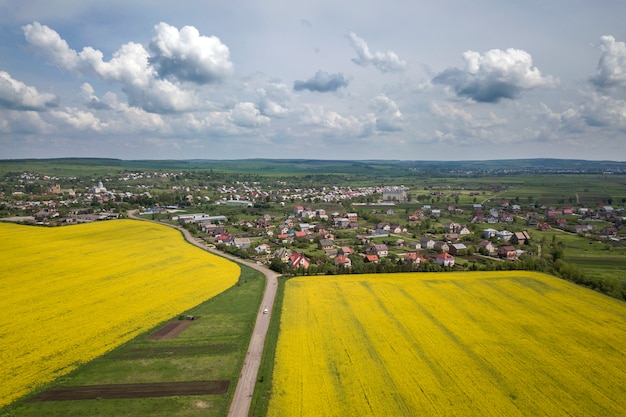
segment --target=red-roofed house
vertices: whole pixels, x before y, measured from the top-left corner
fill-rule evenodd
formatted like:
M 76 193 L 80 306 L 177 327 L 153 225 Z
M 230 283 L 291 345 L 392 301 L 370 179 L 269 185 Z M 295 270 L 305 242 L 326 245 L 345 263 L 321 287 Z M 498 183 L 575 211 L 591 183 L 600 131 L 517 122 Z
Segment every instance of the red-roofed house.
M 310 265 L 310 259 L 305 256 L 304 254 L 298 253 L 296 252 L 291 255 L 288 262 L 291 267 L 296 268 L 303 267 L 301 268 L 308 269 Z
M 347 268 L 351 268 L 351 260 L 348 256 L 341 254 L 334 259 L 334 265 L 337 266 L 341 265 Z
M 436 260 L 437 264 L 443 266 L 454 266 L 454 262 L 455 260 L 454 256 L 453 256 L 445 252 L 438 255 L 437 254 Z

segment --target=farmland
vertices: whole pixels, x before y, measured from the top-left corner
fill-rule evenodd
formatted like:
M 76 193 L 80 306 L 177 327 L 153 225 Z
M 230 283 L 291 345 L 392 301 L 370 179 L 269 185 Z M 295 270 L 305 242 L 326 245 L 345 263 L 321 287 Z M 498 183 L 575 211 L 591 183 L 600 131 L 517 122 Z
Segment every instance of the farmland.
M 121 220 L 52 229 L 0 224 L 0 238 L 11 245 L 0 245 L 0 256 L 3 272 L 0 283 L 3 296 L 0 305 L 3 315 L 0 324 L 0 352 L 3 364 L 0 374 L 3 383 L 0 389 L 0 407 L 5 405 L 116 347 L 164 321 L 226 290 L 237 282 L 240 270 L 236 264 L 202 251 L 186 243 L 176 230 L 144 222 Z
M 269 416 L 296 415 L 360 416 L 379 415 L 624 415 L 626 410 L 624 381 L 626 377 L 626 307 L 623 303 L 546 275 L 524 271 L 429 274 L 362 275 L 298 278 L 287 280 L 268 412 Z

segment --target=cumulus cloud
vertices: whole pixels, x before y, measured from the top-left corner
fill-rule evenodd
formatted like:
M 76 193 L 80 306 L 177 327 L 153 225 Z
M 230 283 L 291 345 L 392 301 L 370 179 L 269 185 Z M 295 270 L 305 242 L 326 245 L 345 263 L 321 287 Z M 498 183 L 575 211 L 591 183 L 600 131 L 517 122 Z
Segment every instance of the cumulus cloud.
M 407 63 L 399 58 L 397 54 L 390 50 L 382 52 L 381 51 L 371 52 L 367 43 L 355 34 L 351 32 L 348 37 L 354 50 L 357 52 L 358 57 L 352 59 L 352 62 L 364 67 L 370 65 L 372 65 L 383 73 L 404 71 L 407 67 Z
M 341 73 L 331 74 L 320 70 L 311 78 L 305 81 L 296 80 L 294 83 L 294 90 L 297 91 L 308 90 L 314 92 L 332 92 L 337 90 L 342 87 L 347 87 L 349 80 Z
M 602 52 L 598 65 L 596 74 L 591 78 L 591 82 L 599 88 L 626 87 L 626 44 L 623 42 L 617 42 L 613 36 L 602 36 L 598 47 Z
M 101 131 L 102 129 L 106 127 L 95 115 L 89 112 L 69 107 L 62 110 L 54 110 L 50 112 L 51 116 L 58 122 L 74 129 L 81 130 Z
M 365 136 L 373 133 L 375 121 L 374 117 L 370 115 L 360 118 L 351 115 L 344 116 L 334 111 L 328 111 L 322 107 L 315 106 L 306 106 L 300 118 L 301 123 L 312 128 L 315 134 L 322 134 L 334 137 L 355 136 Z
M 374 110 L 376 118 L 376 129 L 379 131 L 398 131 L 402 130 L 403 116 L 396 103 L 384 94 L 380 94 L 370 101 L 370 107 Z
M 46 113 L 34 111 L 28 111 L 5 110 L 0 112 L 0 132 L 4 133 L 33 134 L 42 134 L 49 133 L 54 130 L 54 127 L 48 124 L 41 116 Z
M 465 65 L 464 69 L 454 68 L 449 68 L 438 74 L 433 78 L 432 83 L 450 86 L 458 96 L 464 96 L 478 102 L 496 103 L 503 99 L 514 99 L 520 96 L 524 91 L 540 87 L 553 87 L 558 81 L 551 76 L 543 76 L 539 70 L 532 63 L 532 58 L 530 54 L 522 50 L 509 48 L 505 50 L 495 49 L 488 51 L 483 55 L 473 51 L 468 51 L 463 54 Z
M 281 117 L 285 116 L 289 113 L 288 105 L 291 95 L 288 86 L 282 83 L 270 82 L 263 87 L 256 90 L 256 92 L 259 98 L 259 102 L 258 107 L 263 115 L 273 117 Z
M 180 30 L 163 22 L 154 27 L 155 34 L 150 43 L 149 48 L 153 54 L 150 60 L 161 77 L 173 77 L 177 79 L 203 84 L 224 78 L 232 73 L 233 67 L 230 57 L 229 48 L 216 37 L 201 36 L 196 28 L 192 26 L 185 26 Z
M 40 93 L 35 87 L 29 86 L 20 81 L 13 79 L 9 73 L 0 70 L 0 107 L 18 110 L 30 110 L 41 111 L 47 108 L 56 106 L 58 101 L 55 95 L 48 93 Z
M 479 115 L 446 103 L 431 103 L 430 111 L 437 121 L 438 127 L 435 131 L 435 137 L 439 140 L 461 145 L 467 145 L 479 143 L 500 143 L 509 141 L 512 139 L 503 134 L 501 127 L 507 124 L 507 120 L 499 117 L 491 112 Z
M 140 107 L 149 112 L 160 113 L 180 112 L 191 109 L 198 105 L 198 100 L 193 90 L 185 89 L 179 82 L 191 81 L 201 83 L 217 80 L 229 74 L 232 68 L 229 58 L 228 48 L 216 38 L 200 36 L 195 28 L 185 27 L 180 31 L 164 23 L 155 26 L 155 33 L 149 51 L 142 45 L 132 42 L 123 45 L 114 53 L 109 61 L 104 61 L 102 52 L 91 47 L 84 47 L 80 53 L 70 48 L 57 32 L 38 22 L 23 26 L 25 37 L 31 46 L 43 52 L 61 69 L 95 74 L 103 80 L 112 83 L 120 83 L 130 105 Z
M 592 94 L 590 98 L 585 102 L 580 111 L 583 119 L 588 125 L 593 127 L 614 128 L 622 131 L 626 130 L 626 101 L 602 95 Z
M 94 94 L 95 92 L 92 86 L 88 83 L 84 83 L 81 87 L 81 95 L 84 101 L 86 106 L 95 110 L 110 110 L 112 106 L 102 101 Z
M 252 128 L 266 125 L 270 122 L 270 118 L 261 114 L 261 113 L 252 102 L 244 102 L 242 103 L 238 103 L 231 112 L 231 119 L 234 124 L 241 127 Z

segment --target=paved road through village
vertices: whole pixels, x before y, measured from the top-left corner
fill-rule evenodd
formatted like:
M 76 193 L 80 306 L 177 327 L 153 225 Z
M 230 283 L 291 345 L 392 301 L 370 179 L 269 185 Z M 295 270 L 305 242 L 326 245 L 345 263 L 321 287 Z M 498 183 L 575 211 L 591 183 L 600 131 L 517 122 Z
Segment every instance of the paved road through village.
M 260 265 L 240 259 L 208 247 L 203 243 L 194 238 L 189 231 L 179 226 L 153 221 L 157 223 L 175 228 L 181 231 L 188 242 L 217 255 L 227 258 L 250 267 L 264 274 L 267 279 L 264 294 L 245 359 L 228 414 L 229 417 L 247 417 L 250 409 L 253 394 L 264 347 L 266 335 L 268 330 L 277 289 L 277 282 L 278 274 Z M 136 216 L 136 210 L 129 212 L 129 217 L 133 219 L 151 221 Z M 264 309 L 268 310 L 267 314 L 263 313 Z

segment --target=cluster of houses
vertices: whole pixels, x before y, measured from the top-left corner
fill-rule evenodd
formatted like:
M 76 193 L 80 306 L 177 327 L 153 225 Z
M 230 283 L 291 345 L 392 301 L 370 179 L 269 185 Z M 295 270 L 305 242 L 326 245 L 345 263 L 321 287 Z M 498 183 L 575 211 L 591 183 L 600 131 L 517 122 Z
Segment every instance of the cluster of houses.
M 204 213 L 182 214 L 173 218 L 182 224 L 193 222 L 206 234 L 209 241 L 219 245 L 231 246 L 254 253 L 257 258 L 267 261 L 273 257 L 294 268 L 308 268 L 312 260 L 305 254 L 289 249 L 290 245 L 300 240 L 317 243 L 317 248 L 330 258 L 335 266 L 348 268 L 352 266 L 351 255 L 355 255 L 355 249 L 345 244 L 345 238 L 340 245 L 335 242 L 334 231 L 343 230 L 369 231 L 365 234 L 361 233 L 356 234 L 354 244 L 365 249 L 359 253 L 365 263 L 377 263 L 390 255 L 388 244 L 380 242 L 382 238 L 394 235 L 392 251 L 395 258 L 412 265 L 418 265 L 426 261 L 435 262 L 439 265 L 449 267 L 455 265 L 455 257 L 477 253 L 509 260 L 517 259 L 523 251 L 515 246 L 523 246 L 529 242 L 531 236 L 525 231 L 512 233 L 507 231 L 488 228 L 482 232 L 483 241 L 469 249 L 464 238 L 472 233 L 467 226 L 452 222 L 444 224 L 444 232 L 439 240 L 432 236 L 424 236 L 419 239 L 408 239 L 407 226 L 385 222 L 380 222 L 367 229 L 354 212 L 340 213 L 336 212 L 328 213 L 323 209 L 312 209 L 298 205 L 293 208 L 292 214 L 275 224 L 276 219 L 266 214 L 262 217 L 242 225 L 246 226 L 255 231 L 248 237 L 229 233 L 224 225 L 228 219 L 223 216 L 210 216 Z M 319 224 L 314 224 L 316 220 L 325 220 L 324 224 L 331 224 L 332 231 Z M 495 246 L 494 242 L 498 242 L 500 246 Z

